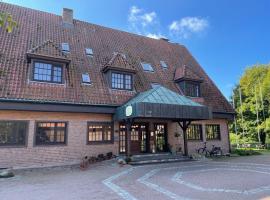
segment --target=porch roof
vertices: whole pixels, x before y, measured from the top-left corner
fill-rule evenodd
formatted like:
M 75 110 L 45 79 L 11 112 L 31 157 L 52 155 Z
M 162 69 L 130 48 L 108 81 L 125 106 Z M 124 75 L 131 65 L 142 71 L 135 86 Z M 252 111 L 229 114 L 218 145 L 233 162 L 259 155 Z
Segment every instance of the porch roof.
M 118 107 L 116 113 L 115 118 L 118 120 L 130 119 L 135 118 L 158 118 L 162 119 L 183 120 L 195 120 L 212 119 L 212 114 L 211 109 L 208 107 L 195 102 L 190 99 L 186 97 L 176 93 L 162 86 L 160 86 L 149 90 L 145 92 L 140 93 L 136 96 L 120 107 Z

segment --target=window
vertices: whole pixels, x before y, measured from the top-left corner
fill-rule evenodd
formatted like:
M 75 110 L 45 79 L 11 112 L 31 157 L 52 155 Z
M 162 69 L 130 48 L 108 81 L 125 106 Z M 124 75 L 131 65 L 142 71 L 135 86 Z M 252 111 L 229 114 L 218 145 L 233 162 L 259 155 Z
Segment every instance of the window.
M 84 73 L 83 75 L 82 73 L 82 83 L 85 83 L 90 84 L 91 82 L 91 81 L 90 77 L 88 73 Z
M 93 56 L 93 50 L 90 48 L 85 48 L 86 55 L 89 56 Z
M 67 53 L 71 52 L 70 51 L 69 44 L 67 43 L 63 43 L 61 44 L 62 52 Z
M 168 67 L 166 63 L 164 62 L 166 61 L 160 61 L 160 63 L 163 69 L 167 69 Z
M 200 97 L 200 84 L 195 82 L 183 81 L 179 83 L 179 85 L 182 91 L 183 91 L 186 96 L 193 97 Z
M 112 88 L 114 89 L 131 90 L 132 90 L 133 85 L 132 82 L 132 75 L 128 74 L 125 74 L 112 72 L 112 80 L 111 78 Z
M 94 143 L 112 143 L 113 141 L 113 124 L 109 122 L 89 122 L 88 125 L 88 142 L 89 144 Z
M 132 125 L 131 130 L 131 141 L 139 141 L 139 125 Z
M 207 140 L 219 140 L 221 139 L 220 126 L 221 125 L 206 125 L 206 136 Z
M 150 63 L 141 63 L 142 66 L 144 71 L 153 72 L 154 72 L 154 70 Z
M 66 144 L 67 130 L 67 123 L 65 122 L 39 122 L 37 123 L 36 124 L 36 131 L 35 136 L 36 134 L 36 141 L 35 139 L 36 145 L 47 145 L 62 144 Z
M 24 121 L 0 121 L 0 146 L 9 145 L 26 145 L 26 138 L 28 123 Z
M 162 86 L 158 83 L 151 83 L 151 87 L 154 89 L 159 87 Z
M 202 125 L 198 124 L 191 124 L 187 130 L 187 139 L 190 140 L 200 140 L 204 139 L 202 137 Z
M 62 77 L 62 66 L 49 63 L 41 62 L 34 62 L 33 79 L 33 80 L 38 81 L 44 82 L 61 83 L 63 82 Z

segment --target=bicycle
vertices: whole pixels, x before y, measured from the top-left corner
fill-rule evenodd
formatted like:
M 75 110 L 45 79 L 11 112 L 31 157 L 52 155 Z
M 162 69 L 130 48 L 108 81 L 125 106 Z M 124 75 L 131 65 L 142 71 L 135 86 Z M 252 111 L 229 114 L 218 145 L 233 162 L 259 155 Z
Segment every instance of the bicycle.
M 207 142 L 204 142 L 204 147 L 202 147 L 198 149 L 197 148 L 197 153 L 200 154 L 202 154 L 206 156 L 206 157 L 211 155 L 210 154 L 209 150 L 207 150 L 207 144 L 206 146 Z
M 221 147 L 215 147 L 215 145 L 212 145 L 212 150 L 210 152 L 210 156 L 217 156 L 215 157 L 220 156 L 224 155 L 223 154 L 222 149 L 221 151 Z

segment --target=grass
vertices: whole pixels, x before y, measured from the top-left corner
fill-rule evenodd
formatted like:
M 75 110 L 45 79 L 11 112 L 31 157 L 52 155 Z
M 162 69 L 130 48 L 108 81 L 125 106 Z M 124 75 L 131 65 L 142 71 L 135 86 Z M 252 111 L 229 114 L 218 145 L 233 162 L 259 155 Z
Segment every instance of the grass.
M 232 150 L 231 154 L 232 152 L 232 154 L 236 154 L 240 156 L 248 156 L 255 155 L 270 154 L 270 150 L 265 149 L 261 149 L 247 148 L 240 148 Z

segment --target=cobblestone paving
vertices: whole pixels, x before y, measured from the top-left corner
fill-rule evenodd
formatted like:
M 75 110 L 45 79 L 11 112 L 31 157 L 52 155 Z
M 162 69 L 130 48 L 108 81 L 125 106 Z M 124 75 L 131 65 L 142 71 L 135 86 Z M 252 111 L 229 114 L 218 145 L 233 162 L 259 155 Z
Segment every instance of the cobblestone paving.
M 39 200 L 62 199 L 67 200 L 74 199 L 119 199 L 134 200 L 147 199 L 161 200 L 165 199 L 182 200 L 213 200 L 218 199 L 239 200 L 270 199 L 270 155 L 222 159 L 215 161 L 189 162 L 153 165 L 134 167 L 128 166 L 120 167 L 111 161 L 93 166 L 84 172 L 76 168 L 66 168 L 44 169 L 29 171 L 23 171 L 13 178 L 9 179 L 0 179 L 0 199 L 3 200 L 33 200 Z

